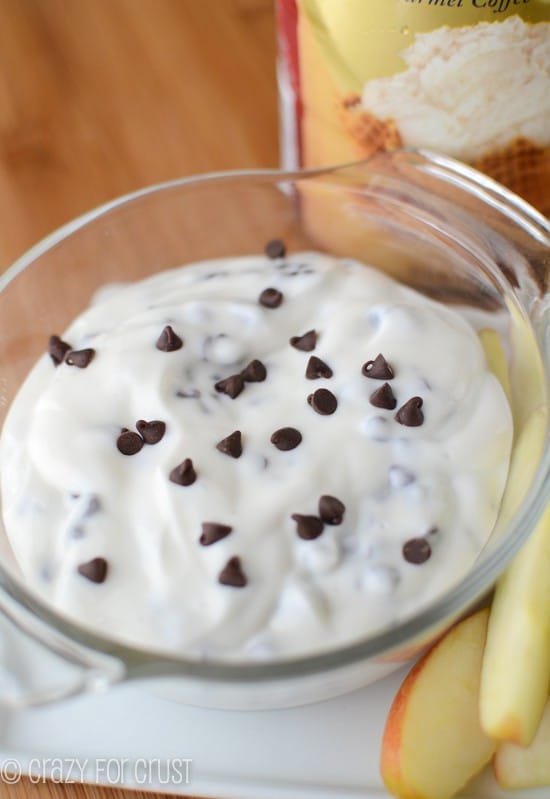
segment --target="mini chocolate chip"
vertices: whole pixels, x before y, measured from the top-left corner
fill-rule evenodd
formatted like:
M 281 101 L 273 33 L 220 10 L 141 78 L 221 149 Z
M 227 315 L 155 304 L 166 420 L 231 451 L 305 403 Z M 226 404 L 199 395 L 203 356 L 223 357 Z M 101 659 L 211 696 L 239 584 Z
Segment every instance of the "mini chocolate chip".
M 322 415 L 331 415 L 336 411 L 338 403 L 337 399 L 333 393 L 326 389 L 319 389 L 307 397 L 308 402 L 316 412 Z
M 333 370 L 322 360 L 315 356 L 310 356 L 306 369 L 305 375 L 307 379 L 330 378 L 333 376 Z
M 342 523 L 344 512 L 345 514 L 345 506 L 338 498 L 328 495 L 324 495 L 320 497 L 318 505 L 320 518 L 327 524 L 334 525 L 338 525 Z
M 388 471 L 388 477 L 390 485 L 394 488 L 401 488 L 411 484 L 416 478 L 410 471 L 398 465 L 391 465 Z
M 404 559 L 409 563 L 418 565 L 427 561 L 431 555 L 431 548 L 429 542 L 423 537 L 409 539 L 403 546 L 402 551 Z
M 49 339 L 48 346 L 48 352 L 55 366 L 57 366 L 62 363 L 67 352 L 71 350 L 71 345 L 66 342 L 56 335 L 52 335 Z
M 137 454 L 142 448 L 144 444 L 143 438 L 138 433 L 123 429 L 117 439 L 116 445 L 118 450 L 124 455 L 129 456 Z
M 166 325 L 156 342 L 156 348 L 161 351 L 166 352 L 170 352 L 178 350 L 183 346 L 183 340 L 176 334 L 171 326 Z
M 242 454 L 242 440 L 241 431 L 237 430 L 217 443 L 215 448 L 219 451 L 234 458 L 239 458 Z
M 242 391 L 244 387 L 244 378 L 239 374 L 235 374 L 217 382 L 214 387 L 217 392 L 227 394 L 231 399 L 235 399 Z
M 267 242 L 264 249 L 265 254 L 271 259 L 275 259 L 284 257 L 286 253 L 286 247 L 284 242 L 280 239 L 274 239 Z
M 108 563 L 104 558 L 98 557 L 87 562 L 83 563 L 78 566 L 78 573 L 92 582 L 97 583 L 103 583 L 106 578 L 108 570 Z
M 362 368 L 362 374 L 369 378 L 378 379 L 389 380 L 394 378 L 394 373 L 393 369 L 383 356 L 382 354 L 378 354 L 374 360 L 370 360 L 365 363 Z
M 422 425 L 424 420 L 424 416 L 421 410 L 423 403 L 422 397 L 415 396 L 402 405 L 395 415 L 395 418 L 400 424 L 413 427 Z
M 280 451 L 288 451 L 297 447 L 302 442 L 302 435 L 297 429 L 290 427 L 286 427 L 277 430 L 273 433 L 270 440 Z
M 391 387 L 389 383 L 385 382 L 382 386 L 375 390 L 370 396 L 369 400 L 372 405 L 376 407 L 385 409 L 392 410 L 396 407 L 397 401 L 394 395 Z
M 267 308 L 274 309 L 279 307 L 283 300 L 283 294 L 278 290 L 269 286 L 261 292 L 258 300 L 261 305 Z
M 209 546 L 226 537 L 231 533 L 233 528 L 227 525 L 211 522 L 206 522 L 202 524 L 202 532 L 199 541 L 202 546 Z
M 169 476 L 170 481 L 178 485 L 184 486 L 188 486 L 194 483 L 197 476 L 191 459 L 186 458 L 182 463 L 172 469 Z
M 317 341 L 317 334 L 315 330 L 310 330 L 300 336 L 295 336 L 290 338 L 290 344 L 295 348 L 299 350 L 309 352 L 315 349 Z
M 69 350 L 65 356 L 65 363 L 71 366 L 74 366 L 83 369 L 87 367 L 95 356 L 96 352 L 94 349 L 90 348 L 79 350 Z
M 267 371 L 265 366 L 259 359 L 253 359 L 241 372 L 241 377 L 246 382 L 263 382 L 267 376 Z
M 89 517 L 94 515 L 99 512 L 102 508 L 101 502 L 98 496 L 92 495 L 89 500 L 88 505 L 84 513 L 84 517 Z
M 323 521 L 319 518 L 311 515 L 293 514 L 291 517 L 297 524 L 296 530 L 299 537 L 305 540 L 312 540 L 318 538 L 323 531 L 324 527 Z
M 153 445 L 159 442 L 164 436 L 166 429 L 166 424 L 162 421 L 156 420 L 148 422 L 144 420 L 140 420 L 136 422 L 136 427 L 146 444 Z
M 246 586 L 247 582 L 247 579 L 242 569 L 241 561 L 239 557 L 235 556 L 230 558 L 227 563 L 218 576 L 218 582 L 223 585 L 240 588 Z

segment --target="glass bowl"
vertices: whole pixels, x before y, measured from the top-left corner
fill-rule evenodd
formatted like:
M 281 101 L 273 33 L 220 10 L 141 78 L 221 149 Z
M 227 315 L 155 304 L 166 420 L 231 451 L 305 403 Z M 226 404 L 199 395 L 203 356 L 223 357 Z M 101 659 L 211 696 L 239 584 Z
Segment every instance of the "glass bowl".
M 174 699 L 207 706 L 230 708 L 282 707 L 310 702 L 352 690 L 383 676 L 416 654 L 468 609 L 485 596 L 533 528 L 550 495 L 548 426 L 550 225 L 540 214 L 497 184 L 453 160 L 425 152 L 399 151 L 360 163 L 302 173 L 267 171 L 215 174 L 173 181 L 124 196 L 76 219 L 32 248 L 0 278 L 0 424 L 25 375 L 43 352 L 50 333 L 62 331 L 88 304 L 96 289 L 107 283 L 133 280 L 195 260 L 261 252 L 268 239 L 283 238 L 289 251 L 315 249 L 362 260 L 443 302 L 483 311 L 498 329 L 506 355 L 516 438 L 510 476 L 496 527 L 471 570 L 428 607 L 388 629 L 335 650 L 287 660 L 241 663 L 198 661 L 126 645 L 76 624 L 50 608 L 25 586 L 1 528 L 0 603 L 3 642 L 0 694 L 7 701 L 23 704 L 53 701 L 74 693 L 103 689 L 122 680 L 142 680 Z

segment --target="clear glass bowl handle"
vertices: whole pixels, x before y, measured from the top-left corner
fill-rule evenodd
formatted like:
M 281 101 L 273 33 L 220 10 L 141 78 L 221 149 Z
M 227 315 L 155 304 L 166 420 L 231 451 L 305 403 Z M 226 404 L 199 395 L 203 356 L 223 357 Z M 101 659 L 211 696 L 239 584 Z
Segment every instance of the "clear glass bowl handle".
M 3 595 L 0 601 L 0 704 L 13 708 L 21 708 L 52 703 L 80 694 L 103 691 L 123 679 L 125 672 L 123 663 L 116 658 L 88 649 L 49 629 L 28 610 L 19 606 L 8 595 Z

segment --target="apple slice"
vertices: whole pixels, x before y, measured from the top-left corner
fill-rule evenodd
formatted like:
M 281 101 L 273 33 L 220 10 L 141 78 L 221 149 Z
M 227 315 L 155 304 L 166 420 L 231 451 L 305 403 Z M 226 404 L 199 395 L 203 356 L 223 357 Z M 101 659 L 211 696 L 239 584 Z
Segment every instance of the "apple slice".
M 486 733 L 496 739 L 509 741 L 526 746 L 533 738 L 541 719 L 550 688 L 550 506 L 542 516 L 536 528 L 497 585 L 491 613 L 482 671 L 480 704 L 481 722 Z
M 546 786 L 550 786 L 550 701 L 546 706 L 540 725 L 532 742 L 527 748 L 511 743 L 504 743 L 500 745 L 494 759 L 494 771 L 498 782 L 504 789 L 519 789 Z
M 391 707 L 384 732 L 381 757 L 381 773 L 387 789 L 399 799 L 448 799 L 461 789 L 491 758 L 497 745 L 484 734 L 479 721 L 479 685 L 483 650 L 485 642 L 489 611 L 486 607 L 465 619 L 454 627 L 416 664 L 403 683 Z
M 509 402 L 511 397 L 510 379 L 508 365 L 501 339 L 497 331 L 489 328 L 484 328 L 478 331 L 478 336 L 485 352 L 489 369 L 498 379 L 504 391 Z

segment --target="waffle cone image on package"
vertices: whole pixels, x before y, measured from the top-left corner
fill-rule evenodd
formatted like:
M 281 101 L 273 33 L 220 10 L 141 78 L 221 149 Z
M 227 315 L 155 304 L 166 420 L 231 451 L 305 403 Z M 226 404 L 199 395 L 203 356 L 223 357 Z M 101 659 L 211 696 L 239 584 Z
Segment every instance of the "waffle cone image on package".
M 550 148 L 537 146 L 527 139 L 518 137 L 507 146 L 489 153 L 471 163 L 474 167 L 521 196 L 550 217 Z M 369 158 L 378 153 L 390 151 L 402 147 L 404 143 L 394 118 L 380 119 L 362 108 L 359 95 L 350 95 L 343 99 L 339 108 L 339 114 L 345 131 L 353 143 L 356 155 L 360 158 Z
M 329 13 L 336 13 L 332 0 L 303 1 L 304 14 L 300 24 L 300 65 L 304 112 L 302 124 L 302 145 L 304 166 L 317 166 L 362 158 L 403 147 L 431 149 L 464 161 L 495 179 L 550 216 L 550 24 L 547 10 L 526 21 L 516 13 L 503 19 L 496 16 L 473 24 L 441 25 L 430 30 L 406 28 L 407 35 L 398 42 L 391 40 L 392 58 L 383 65 L 371 38 L 365 42 L 364 55 L 358 56 L 359 50 L 348 52 L 328 27 Z M 357 41 L 367 29 L 357 22 Z M 380 29 L 380 39 L 384 41 L 384 30 Z
M 391 119 L 380 119 L 362 107 L 360 94 L 351 94 L 343 98 L 339 108 L 340 119 L 347 134 L 353 143 L 360 158 L 368 158 L 380 152 L 390 151 L 402 146 L 403 142 L 395 121 Z
M 508 145 L 500 150 L 488 154 L 473 163 L 475 167 L 526 199 L 548 216 L 550 216 L 550 147 L 538 147 L 527 139 L 517 138 Z M 550 128 L 550 118 L 548 124 Z

